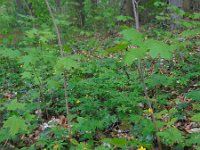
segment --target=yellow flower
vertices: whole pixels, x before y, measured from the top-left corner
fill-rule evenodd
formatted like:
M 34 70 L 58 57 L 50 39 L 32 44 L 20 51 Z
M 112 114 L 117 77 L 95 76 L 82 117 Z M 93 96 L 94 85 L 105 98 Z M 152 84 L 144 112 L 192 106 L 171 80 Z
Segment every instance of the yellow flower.
M 43 150 L 47 150 L 45 147 Z
M 151 108 L 149 108 L 148 111 L 150 114 L 153 114 L 153 109 Z
M 80 102 L 82 101 L 78 100 L 77 99 L 76 104 L 80 104 Z
M 136 150 L 146 150 L 146 148 L 145 148 L 142 146 L 141 146 Z
M 57 144 L 53 146 L 53 149 L 58 149 L 59 147 L 59 145 Z

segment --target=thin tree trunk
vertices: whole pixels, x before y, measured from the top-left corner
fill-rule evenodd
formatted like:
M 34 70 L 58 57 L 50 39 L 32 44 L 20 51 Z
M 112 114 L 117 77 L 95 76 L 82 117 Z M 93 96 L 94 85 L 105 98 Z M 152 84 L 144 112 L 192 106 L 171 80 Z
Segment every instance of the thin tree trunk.
M 172 11 L 171 18 L 171 23 L 170 27 L 171 25 L 171 30 L 173 30 L 177 28 L 176 23 L 175 25 L 175 21 L 177 21 L 181 19 L 181 18 L 182 17 L 177 14 L 173 12 Z M 183 7 L 183 0 L 169 0 L 169 4 L 177 7 L 182 9 Z
M 22 2 L 21 0 L 16 0 L 17 12 L 20 13 L 23 11 L 23 7 Z
M 29 13 L 32 17 L 34 16 L 33 11 L 31 5 L 31 3 L 30 3 L 25 0 L 24 1 L 25 7 L 26 7 Z
M 149 107 L 149 109 L 153 110 L 151 102 L 149 98 L 149 95 L 147 90 L 147 86 L 145 80 L 145 71 L 142 66 L 143 66 L 142 61 L 139 60 L 138 65 L 138 70 L 141 80 L 143 87 L 144 92 L 148 107 Z M 156 130 L 156 138 L 159 150 L 163 150 L 162 149 L 160 138 L 157 134 L 159 131 L 158 127 L 157 126 L 156 120 L 154 114 L 154 112 L 152 112 L 151 117 L 152 117 L 152 121 Z
M 65 69 L 63 73 L 64 86 L 64 90 L 66 105 L 66 110 L 68 125 L 69 138 L 71 138 L 71 123 L 69 109 L 69 105 L 67 91 L 68 84 L 67 79 L 67 73 Z M 58 42 L 58 44 L 60 48 L 60 53 L 61 57 L 64 57 L 64 53 L 63 46 L 60 33 L 57 25 L 55 21 L 55 19 L 52 11 L 49 4 L 48 0 L 45 0 L 45 2 L 47 6 L 49 12 L 56 31 Z
M 91 0 L 91 1 L 94 6 L 98 6 L 97 5 L 98 0 Z
M 79 4 L 78 8 L 80 17 L 80 22 L 82 28 L 85 24 L 85 20 L 84 7 L 84 2 L 81 0 L 79 0 Z
M 61 0 L 55 0 L 56 6 L 56 11 L 59 15 L 61 12 Z
M 143 66 L 142 61 L 143 60 L 139 60 L 138 63 L 138 72 L 140 76 L 142 85 L 143 85 L 143 88 L 147 104 L 148 104 L 149 109 L 153 110 L 152 107 L 151 101 L 150 101 L 147 89 L 147 86 L 145 80 L 145 71 L 142 66 Z M 140 26 L 139 21 L 138 4 L 139 3 L 135 0 L 132 0 L 133 10 L 135 18 L 135 24 L 136 30 L 140 31 L 139 30 Z M 157 126 L 156 120 L 153 112 L 152 111 L 151 118 L 152 116 L 152 121 L 156 130 L 156 138 L 159 150 L 163 150 L 162 149 L 160 138 L 157 134 L 159 131 L 158 127 Z
M 136 30 L 139 30 L 139 25 L 140 27 L 139 21 L 139 17 L 138 8 L 138 4 L 136 0 L 132 0 L 133 12 L 134 12 L 135 24 Z

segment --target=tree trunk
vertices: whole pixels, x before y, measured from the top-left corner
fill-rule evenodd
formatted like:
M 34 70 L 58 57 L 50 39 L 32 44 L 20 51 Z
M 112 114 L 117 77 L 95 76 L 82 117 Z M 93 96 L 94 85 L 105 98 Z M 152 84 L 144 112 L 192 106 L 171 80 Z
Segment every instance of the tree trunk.
M 182 17 L 177 14 L 173 12 L 172 11 L 171 18 L 171 25 L 170 26 L 171 30 L 173 30 L 177 28 L 176 23 L 175 25 L 175 21 L 177 21 L 181 19 L 181 18 Z M 169 0 L 169 4 L 177 7 L 178 8 L 183 9 L 183 0 Z
M 80 25 L 82 28 L 85 24 L 85 19 L 84 6 L 84 1 L 82 0 L 78 0 L 78 2 L 79 4 L 77 9 L 79 13 L 80 19 Z
M 132 0 L 124 0 L 122 8 L 122 13 L 123 15 L 135 17 L 134 16 L 132 3 Z
M 134 15 L 135 20 L 135 24 L 136 30 L 139 30 L 139 25 L 140 27 L 139 20 L 139 15 L 138 8 L 138 4 L 136 0 L 132 0 L 132 4 Z
M 183 3 L 183 9 L 187 11 L 191 10 L 190 9 L 191 3 L 190 5 L 190 0 L 184 0 Z
M 169 0 L 169 2 L 170 4 L 175 6 L 179 8 L 182 8 L 183 6 L 183 0 Z
M 23 7 L 22 2 L 21 0 L 16 0 L 17 12 L 20 13 L 23 11 Z
M 98 0 L 91 0 L 91 1 L 94 6 L 98 6 L 97 5 Z
M 61 12 L 61 0 L 55 0 L 56 6 L 56 11 L 59 15 Z
M 200 10 L 200 1 L 198 0 L 193 0 L 191 3 L 191 7 L 193 11 L 195 11 L 199 12 Z

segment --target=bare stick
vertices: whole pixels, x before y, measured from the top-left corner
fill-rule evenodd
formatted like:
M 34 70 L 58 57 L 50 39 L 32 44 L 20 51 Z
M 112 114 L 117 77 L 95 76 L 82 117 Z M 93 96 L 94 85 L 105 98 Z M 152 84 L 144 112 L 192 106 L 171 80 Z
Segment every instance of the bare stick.
M 69 138 L 71 138 L 71 121 L 69 115 L 70 117 L 69 109 L 69 105 L 67 91 L 68 84 L 67 79 L 67 73 L 65 69 L 63 72 L 64 86 L 64 90 L 66 105 L 66 110 L 68 125 Z M 60 53 L 61 57 L 64 57 L 64 53 L 63 46 L 60 33 L 57 25 L 55 21 L 55 19 L 51 8 L 49 4 L 48 0 L 45 0 L 45 2 L 46 4 L 51 17 L 52 21 L 53 22 L 56 33 L 57 34 L 58 44 L 60 48 Z

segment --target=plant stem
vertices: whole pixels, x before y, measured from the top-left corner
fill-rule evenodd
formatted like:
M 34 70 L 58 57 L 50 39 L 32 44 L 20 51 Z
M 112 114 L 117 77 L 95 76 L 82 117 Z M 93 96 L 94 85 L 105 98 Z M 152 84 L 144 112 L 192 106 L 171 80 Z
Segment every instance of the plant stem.
M 141 82 L 143 86 L 145 97 L 149 108 L 152 109 L 152 105 L 150 100 L 149 97 L 146 84 L 145 81 L 144 72 L 145 72 L 142 67 L 142 62 L 140 61 L 138 61 L 138 70 L 141 80 Z M 157 126 L 156 120 L 153 112 L 151 115 L 153 124 L 154 124 L 156 131 L 157 134 L 159 131 L 158 127 Z M 156 133 L 156 137 L 159 150 L 162 150 L 161 141 L 160 143 L 160 138 Z
M 67 74 L 66 70 L 63 71 L 63 75 L 64 85 L 63 83 L 64 88 L 64 92 L 66 104 L 66 110 L 67 118 L 68 126 L 69 138 L 71 138 L 71 123 L 70 119 L 69 106 L 67 91 L 68 84 L 67 79 Z M 60 53 L 61 57 L 64 57 L 64 53 L 63 46 L 60 33 L 57 25 L 55 21 L 55 19 L 52 11 L 49 4 L 48 0 L 45 0 L 45 2 L 46 4 L 51 17 L 52 21 L 53 22 L 56 33 L 57 34 L 58 44 L 60 48 Z
M 152 105 L 150 100 L 149 97 L 146 84 L 145 81 L 145 79 L 144 74 L 145 70 L 143 70 L 142 65 L 142 61 L 139 60 L 138 63 L 138 70 L 141 80 L 143 87 L 146 100 L 149 108 L 152 109 Z M 137 31 L 139 31 L 140 26 L 139 22 L 139 18 L 138 5 L 139 1 L 133 0 L 132 0 L 133 12 L 134 12 L 135 22 L 135 26 Z M 154 124 L 156 131 L 157 134 L 159 131 L 159 130 L 157 126 L 156 120 L 154 116 L 154 113 L 151 114 L 153 124 Z M 156 133 L 156 137 L 159 150 L 162 150 L 161 141 L 160 143 L 160 138 Z

